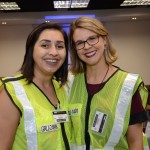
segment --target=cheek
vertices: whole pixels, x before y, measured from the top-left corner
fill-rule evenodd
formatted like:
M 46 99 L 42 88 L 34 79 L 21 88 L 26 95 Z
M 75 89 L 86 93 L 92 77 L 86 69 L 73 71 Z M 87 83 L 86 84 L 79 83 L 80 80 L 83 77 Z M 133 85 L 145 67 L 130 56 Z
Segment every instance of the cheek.
M 85 57 L 84 53 L 78 52 L 77 51 L 77 56 L 78 54 L 79 59 L 84 60 Z
M 100 42 L 97 46 L 96 48 L 103 52 L 105 48 L 105 44 L 104 41 L 100 41 Z
M 33 58 L 35 62 L 37 61 L 39 57 L 39 53 L 36 53 L 38 52 L 34 50 L 33 53 Z
M 33 56 L 34 62 L 37 57 L 37 54 L 35 50 L 33 50 Z
M 62 56 L 65 57 L 66 57 L 66 50 L 62 51 Z
M 81 51 L 77 51 L 77 54 L 79 58 L 83 55 L 82 54 Z
M 35 50 L 34 48 L 33 54 L 33 58 L 34 62 L 39 63 L 37 62 L 41 61 L 41 59 L 44 55 L 42 51 L 39 50 L 41 49 L 36 48 Z
M 59 53 L 59 54 L 64 61 L 66 57 L 66 51 L 63 51 Z

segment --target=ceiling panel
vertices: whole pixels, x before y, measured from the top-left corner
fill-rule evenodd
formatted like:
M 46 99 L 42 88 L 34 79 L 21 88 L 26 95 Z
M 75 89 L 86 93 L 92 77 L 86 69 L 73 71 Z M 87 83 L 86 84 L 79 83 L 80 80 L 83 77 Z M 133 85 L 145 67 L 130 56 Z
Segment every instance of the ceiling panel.
M 1 10 L 0 13 L 0 22 L 7 22 L 7 25 L 16 24 L 38 24 L 45 21 L 45 16 L 47 15 L 54 16 L 59 15 L 57 16 L 66 15 L 82 15 L 95 14 L 95 17 L 103 21 L 122 21 L 131 20 L 132 17 L 137 17 L 137 21 L 138 20 L 150 19 L 150 6 L 139 6 L 121 7 L 120 4 L 124 1 L 122 0 L 91 0 L 87 8 L 76 8 L 70 9 L 72 8 L 66 9 L 54 9 L 53 2 L 53 0 L 15 0 L 15 1 L 19 6 L 22 9 L 18 10 L 12 10 L 14 11 L 6 10 Z M 65 19 L 61 18 L 63 19 L 55 19 L 56 22 L 65 23 L 69 23 L 73 20 L 71 19 Z M 5 1 L 0 1 L 1 2 L 15 2 L 11 0 L 3 0 Z M 53 20 L 52 18 L 50 21 Z

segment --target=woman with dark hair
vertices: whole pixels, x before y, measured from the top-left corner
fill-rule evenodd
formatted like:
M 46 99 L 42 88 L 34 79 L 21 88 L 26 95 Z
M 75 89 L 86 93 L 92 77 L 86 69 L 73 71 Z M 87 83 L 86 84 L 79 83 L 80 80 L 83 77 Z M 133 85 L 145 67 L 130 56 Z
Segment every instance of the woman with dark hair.
M 71 135 L 70 132 L 70 126 L 67 108 L 67 96 L 65 91 L 62 85 L 66 83 L 68 71 L 67 72 L 68 64 L 68 40 L 67 35 L 58 24 L 50 22 L 51 23 L 44 23 L 37 26 L 29 35 L 27 39 L 26 46 L 26 51 L 23 63 L 20 70 L 21 74 L 11 78 L 2 78 L 1 82 L 2 82 L 1 88 L 3 87 L 0 93 L 0 149 L 7 150 L 9 149 L 16 150 L 69 150 L 70 140 Z
M 81 17 L 75 20 L 74 20 L 70 27 L 70 43 L 71 65 L 71 70 L 72 76 L 69 76 L 71 89 L 69 97 L 69 111 L 71 116 L 71 120 L 73 125 L 73 133 L 72 148 L 75 150 L 143 150 L 142 123 L 146 121 L 145 106 L 147 98 L 147 90 L 146 90 L 141 77 L 137 74 L 133 74 L 125 71 L 116 66 L 112 64 L 117 60 L 116 51 L 113 47 L 108 32 L 101 22 L 94 18 L 85 17 Z

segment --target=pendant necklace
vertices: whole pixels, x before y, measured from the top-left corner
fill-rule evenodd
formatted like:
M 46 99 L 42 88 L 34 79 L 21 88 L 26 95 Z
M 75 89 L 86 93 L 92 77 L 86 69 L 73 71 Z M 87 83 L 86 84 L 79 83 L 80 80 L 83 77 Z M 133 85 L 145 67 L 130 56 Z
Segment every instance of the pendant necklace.
M 103 82 L 105 79 L 108 73 L 109 69 L 109 64 L 105 75 L 101 83 L 103 83 Z

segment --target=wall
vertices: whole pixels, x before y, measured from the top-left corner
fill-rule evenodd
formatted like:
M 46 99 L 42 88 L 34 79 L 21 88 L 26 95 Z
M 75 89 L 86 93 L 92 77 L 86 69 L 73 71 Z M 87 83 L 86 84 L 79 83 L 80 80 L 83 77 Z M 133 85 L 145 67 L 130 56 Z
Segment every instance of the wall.
M 146 84 L 150 84 L 150 71 L 149 67 L 150 61 L 150 27 L 149 29 L 150 24 L 150 20 L 144 21 L 137 21 L 119 22 L 115 22 L 107 23 L 105 24 L 110 33 L 113 44 L 117 50 L 118 58 L 117 62 L 114 64 L 119 66 L 123 69 L 134 73 L 139 73 L 142 77 L 145 83 Z
M 150 61 L 150 28 L 150 20 L 143 20 L 139 21 L 135 20 L 137 21 L 132 21 L 110 22 L 106 22 L 105 25 L 109 32 L 114 46 L 117 50 L 118 58 L 119 58 L 115 64 L 115 65 L 119 66 L 123 69 L 134 73 L 140 73 L 145 83 L 146 84 L 150 84 L 150 71 L 149 67 Z M 25 42 L 27 37 L 29 33 L 32 29 L 32 25 L 14 25 L 10 26 L 0 26 L 0 34 L 1 32 L 0 41 L 0 76 L 12 76 L 12 75 L 16 74 L 22 63 L 25 51 Z
M 22 63 L 25 51 L 25 45 L 26 39 L 29 33 L 32 29 L 32 26 L 30 25 L 26 26 L 27 25 L 23 26 L 0 26 L 0 62 L 0 77 L 5 76 L 11 76 L 17 73 L 18 69 L 19 70 Z

